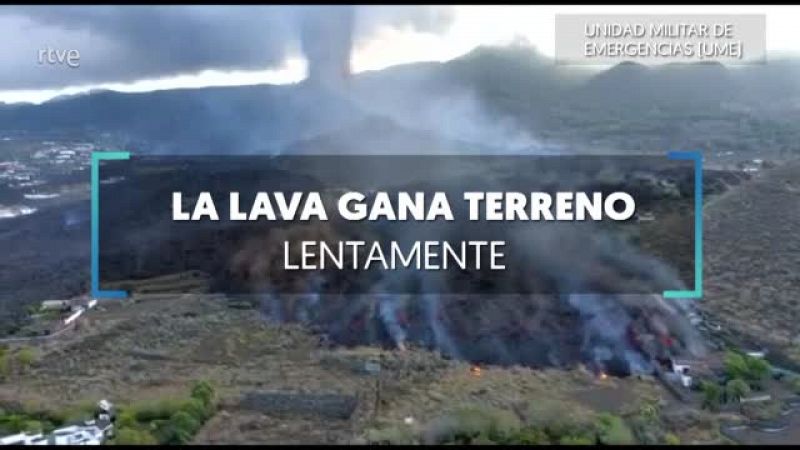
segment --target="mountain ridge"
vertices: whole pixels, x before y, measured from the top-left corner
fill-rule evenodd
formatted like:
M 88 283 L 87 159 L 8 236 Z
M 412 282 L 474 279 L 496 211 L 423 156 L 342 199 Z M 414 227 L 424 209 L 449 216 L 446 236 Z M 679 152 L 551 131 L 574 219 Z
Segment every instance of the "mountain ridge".
M 349 126 L 371 115 L 392 115 L 399 111 L 410 118 L 424 111 L 434 121 L 438 113 L 431 105 L 449 114 L 450 105 L 464 106 L 488 117 L 509 117 L 520 123 L 522 128 L 546 127 L 558 120 L 560 111 L 589 111 L 601 115 L 611 110 L 634 117 L 655 107 L 690 110 L 718 110 L 723 102 L 771 102 L 800 95 L 800 60 L 782 60 L 774 64 L 732 68 L 720 64 L 694 63 L 652 66 L 623 62 L 605 70 L 593 71 L 587 68 L 559 65 L 529 46 L 512 45 L 504 47 L 481 46 L 462 56 L 445 62 L 418 62 L 352 75 L 347 86 L 331 89 L 306 82 L 287 85 L 260 85 L 176 89 L 139 93 L 125 93 L 107 90 L 54 99 L 39 105 L 0 105 L 0 130 L 100 130 L 113 133 L 132 143 L 141 142 L 154 151 L 191 148 L 206 152 L 244 148 L 248 153 L 273 149 L 338 128 Z

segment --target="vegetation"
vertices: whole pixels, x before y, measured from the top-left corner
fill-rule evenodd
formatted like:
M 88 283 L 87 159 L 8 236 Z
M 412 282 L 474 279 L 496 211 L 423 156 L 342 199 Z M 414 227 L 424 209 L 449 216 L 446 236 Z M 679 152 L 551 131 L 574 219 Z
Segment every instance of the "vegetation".
M 215 413 L 217 409 L 217 395 L 213 386 L 205 381 L 199 381 L 192 385 L 188 398 L 164 399 L 154 402 L 119 406 L 113 443 L 126 445 L 149 444 L 186 444 Z M 95 406 L 91 402 L 68 409 L 58 410 L 39 410 L 18 405 L 12 405 L 0 410 L 0 434 L 14 434 L 22 432 L 49 432 L 56 428 L 89 418 Z M 37 355 L 33 349 L 23 348 L 13 353 L 5 348 L 0 348 L 0 362 L 16 371 L 29 367 L 36 361 Z
M 650 445 L 655 444 L 668 443 L 669 433 L 665 432 L 665 427 L 661 419 L 661 412 L 658 400 L 652 400 L 644 403 L 633 413 L 627 417 L 627 422 L 630 427 L 635 439 L 638 443 Z
M 703 394 L 703 408 L 716 411 L 724 404 L 728 402 L 737 402 L 749 395 L 753 389 L 759 390 L 763 388 L 763 383 L 768 377 L 771 371 L 769 363 L 762 358 L 747 355 L 737 351 L 727 351 L 724 360 L 724 368 L 727 381 L 723 384 L 713 381 L 703 381 L 698 385 Z
M 114 444 L 147 444 L 151 443 L 180 445 L 189 443 L 193 437 L 200 429 L 214 414 L 217 408 L 215 390 L 211 384 L 205 381 L 198 381 L 191 387 L 189 399 L 164 399 L 154 403 L 144 403 L 121 408 L 118 414 L 116 437 L 114 439 Z
M 46 411 L 28 410 L 20 406 L 8 411 L 0 411 L 0 433 L 5 434 L 14 434 L 22 432 L 48 432 L 64 424 L 64 415 L 53 411 Z
M 733 351 L 728 351 L 725 356 L 724 361 L 725 372 L 728 379 L 732 380 L 739 379 L 745 381 L 752 389 L 761 389 L 762 383 L 770 374 L 770 366 L 768 362 L 761 358 L 751 356 L 741 353 Z
M 473 444 L 478 441 L 505 442 L 520 431 L 521 425 L 520 421 L 514 414 L 507 411 L 492 408 L 474 407 L 465 407 L 457 410 L 433 422 L 428 432 L 426 440 L 441 443 Z
M 16 357 L 17 362 L 20 368 L 24 370 L 28 369 L 37 359 L 37 354 L 33 348 L 27 347 L 23 347 L 17 352 Z
M 743 380 L 739 379 L 734 379 L 727 382 L 726 387 L 725 386 L 726 398 L 730 401 L 739 401 L 743 398 L 748 396 L 751 390 L 749 384 Z
M 596 430 L 599 443 L 607 445 L 627 445 L 635 443 L 634 437 L 632 432 L 625 422 L 619 417 L 606 413 L 598 415 Z
M 23 373 L 29 369 L 38 359 L 38 355 L 35 349 L 30 347 L 21 347 L 13 353 L 7 346 L 0 346 L 0 381 L 5 381 L 14 373 L 18 374 Z
M 666 433 L 664 441 L 665 441 L 665 444 L 670 445 L 680 445 L 681 443 L 680 438 L 676 435 L 673 433 Z
M 409 426 L 393 426 L 377 430 L 370 430 L 366 435 L 367 442 L 373 444 L 481 444 L 526 445 L 558 444 L 563 445 L 625 445 L 640 442 L 626 419 L 620 416 L 608 413 L 594 413 L 577 409 L 567 414 L 569 407 L 561 403 L 546 402 L 554 408 L 532 406 L 527 413 L 521 414 L 488 406 L 471 406 L 460 408 L 437 418 L 418 431 Z M 665 437 L 653 443 L 668 443 L 665 433 L 660 434 Z
M 703 398 L 702 407 L 716 412 L 722 404 L 723 396 L 723 389 L 716 383 L 707 381 L 701 382 L 700 388 L 703 393 Z
M 216 400 L 216 395 L 214 389 L 209 382 L 205 381 L 199 381 L 193 385 L 191 392 L 191 397 L 201 402 L 204 407 L 209 407 L 213 405 Z

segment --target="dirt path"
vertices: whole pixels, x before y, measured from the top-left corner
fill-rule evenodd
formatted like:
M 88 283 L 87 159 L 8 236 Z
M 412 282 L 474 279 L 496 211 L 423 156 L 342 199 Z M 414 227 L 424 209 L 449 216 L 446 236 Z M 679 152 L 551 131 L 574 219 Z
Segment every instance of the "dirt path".
M 797 444 L 800 440 L 800 405 L 796 399 L 786 402 L 783 415 L 775 420 L 769 421 L 755 422 L 747 425 L 725 426 L 721 426 L 721 432 L 727 437 L 741 444 L 750 445 L 786 445 Z
M 33 336 L 29 337 L 18 337 L 4 338 L 0 339 L 0 344 L 9 344 L 29 342 L 36 342 L 45 341 L 57 337 L 74 328 L 75 322 L 73 322 L 48 335 Z

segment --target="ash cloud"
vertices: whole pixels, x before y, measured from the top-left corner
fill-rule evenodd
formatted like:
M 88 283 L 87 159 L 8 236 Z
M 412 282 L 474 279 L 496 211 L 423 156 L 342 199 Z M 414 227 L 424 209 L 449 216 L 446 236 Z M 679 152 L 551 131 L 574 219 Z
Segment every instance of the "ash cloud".
M 443 7 L 408 7 L 293 6 L 12 6 L 0 8 L 0 39 L 4 44 L 0 54 L 5 63 L 0 70 L 0 89 L 39 89 L 100 82 L 123 82 L 197 72 L 204 70 L 255 70 L 278 66 L 288 57 L 306 53 L 315 75 L 346 66 L 352 42 L 368 38 L 383 27 L 402 28 L 434 32 L 446 29 L 453 16 Z M 78 49 L 81 54 L 81 67 L 76 70 L 63 67 L 38 65 L 38 50 L 49 47 L 57 49 Z

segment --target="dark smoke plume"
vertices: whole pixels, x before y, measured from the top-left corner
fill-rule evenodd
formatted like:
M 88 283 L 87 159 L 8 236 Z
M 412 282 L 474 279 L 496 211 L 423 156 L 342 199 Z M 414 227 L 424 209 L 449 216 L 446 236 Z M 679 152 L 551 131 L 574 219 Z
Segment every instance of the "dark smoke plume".
M 342 85 L 349 76 L 351 71 L 350 63 L 355 15 L 355 8 L 351 6 L 328 6 L 318 10 L 307 10 L 302 14 L 301 34 L 302 50 L 308 61 L 308 82 L 322 84 L 329 87 Z

